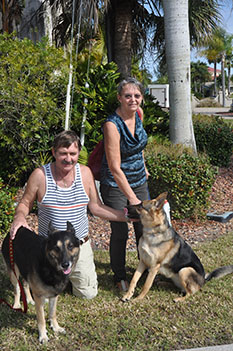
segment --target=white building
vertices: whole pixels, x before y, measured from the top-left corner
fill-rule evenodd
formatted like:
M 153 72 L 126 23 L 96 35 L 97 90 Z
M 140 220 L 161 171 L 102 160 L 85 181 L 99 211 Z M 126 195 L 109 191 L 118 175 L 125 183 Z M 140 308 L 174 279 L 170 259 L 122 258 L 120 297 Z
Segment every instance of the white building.
M 150 94 L 155 97 L 154 101 L 156 102 L 157 101 L 161 107 L 169 108 L 169 85 L 167 84 L 152 84 L 147 86 Z

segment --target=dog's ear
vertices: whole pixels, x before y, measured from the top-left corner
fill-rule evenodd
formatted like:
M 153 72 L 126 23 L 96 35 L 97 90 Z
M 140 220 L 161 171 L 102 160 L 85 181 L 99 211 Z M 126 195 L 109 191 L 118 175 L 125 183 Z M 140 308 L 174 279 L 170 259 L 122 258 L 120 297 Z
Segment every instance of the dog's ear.
M 163 206 L 165 201 L 167 198 L 168 193 L 166 192 L 165 192 L 161 194 L 153 201 L 155 201 L 155 205 L 154 203 L 156 210 L 160 210 Z
M 67 221 L 67 231 L 69 231 L 73 234 L 75 234 L 75 230 L 71 222 Z
M 50 235 L 54 233 L 55 231 L 56 233 L 56 230 L 53 225 L 52 222 L 53 221 L 50 221 L 48 227 L 48 235 Z

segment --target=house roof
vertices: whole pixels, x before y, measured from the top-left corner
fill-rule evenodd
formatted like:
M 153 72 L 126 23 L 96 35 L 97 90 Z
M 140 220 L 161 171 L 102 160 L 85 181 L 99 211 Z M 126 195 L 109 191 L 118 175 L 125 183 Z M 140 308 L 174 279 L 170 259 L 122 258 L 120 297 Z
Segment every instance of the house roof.
M 211 73 L 214 73 L 214 68 L 210 67 L 208 67 L 208 71 Z M 221 70 L 217 69 L 216 68 L 216 73 L 217 73 L 221 74 Z

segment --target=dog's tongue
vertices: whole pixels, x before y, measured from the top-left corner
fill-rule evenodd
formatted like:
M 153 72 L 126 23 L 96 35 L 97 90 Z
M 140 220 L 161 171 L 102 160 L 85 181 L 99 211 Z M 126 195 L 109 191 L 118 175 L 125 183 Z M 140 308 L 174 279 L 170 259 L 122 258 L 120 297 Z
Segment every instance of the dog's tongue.
M 69 269 L 63 271 L 64 274 L 66 275 L 70 273 L 71 272 L 71 268 L 67 268 Z

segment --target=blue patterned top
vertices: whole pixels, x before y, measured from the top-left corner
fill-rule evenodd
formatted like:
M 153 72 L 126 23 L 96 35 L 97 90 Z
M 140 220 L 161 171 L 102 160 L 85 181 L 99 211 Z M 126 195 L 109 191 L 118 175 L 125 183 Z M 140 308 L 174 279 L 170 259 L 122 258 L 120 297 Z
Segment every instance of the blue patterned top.
M 146 176 L 143 155 L 143 150 L 147 143 L 147 135 L 143 127 L 142 122 L 136 111 L 136 115 L 135 136 L 132 135 L 127 126 L 121 117 L 115 112 L 106 119 L 106 122 L 110 121 L 115 124 L 120 135 L 121 166 L 121 168 L 124 173 L 125 174 L 130 186 L 133 188 L 140 186 L 146 182 Z M 108 185 L 112 187 L 118 187 L 108 167 L 105 152 L 104 154 L 102 163 L 101 174 L 101 184 Z

